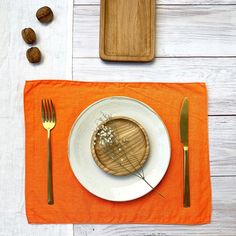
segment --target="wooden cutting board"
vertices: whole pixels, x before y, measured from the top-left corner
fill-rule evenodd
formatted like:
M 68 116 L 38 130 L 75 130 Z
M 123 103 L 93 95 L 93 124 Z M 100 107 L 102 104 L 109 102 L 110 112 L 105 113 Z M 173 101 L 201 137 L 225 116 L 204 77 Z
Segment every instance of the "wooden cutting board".
M 155 0 L 101 0 L 100 19 L 100 55 L 101 59 L 111 61 L 128 61 L 145 62 L 153 60 L 155 55 Z

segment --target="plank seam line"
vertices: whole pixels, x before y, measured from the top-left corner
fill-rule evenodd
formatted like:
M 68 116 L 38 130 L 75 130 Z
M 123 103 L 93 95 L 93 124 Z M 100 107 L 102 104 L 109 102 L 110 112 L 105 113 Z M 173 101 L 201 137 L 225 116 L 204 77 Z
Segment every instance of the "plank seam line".
M 210 114 L 207 116 L 212 117 L 232 117 L 236 116 L 236 114 L 214 114 L 216 115 L 212 114 L 214 115 Z
M 236 175 L 212 175 L 209 177 L 216 178 L 229 178 L 232 177 L 230 178 L 234 177 L 232 178 L 236 177 Z
M 235 3 L 231 4 L 230 3 L 228 4 L 224 4 L 218 3 L 220 4 L 214 3 L 216 4 L 209 4 L 211 3 L 207 4 L 186 4 L 182 3 L 184 4 L 156 4 L 157 8 L 159 6 L 235 6 L 236 4 L 236 3 L 234 4 Z M 75 3 L 73 4 L 76 8 L 76 6 L 90 6 L 88 7 L 96 6 L 100 6 L 100 4 L 87 4 Z
M 208 58 L 210 59 L 213 58 L 225 59 L 224 58 L 226 59 L 231 58 L 236 58 L 236 56 L 162 56 L 160 57 L 155 57 L 155 59 L 164 59 L 162 58 L 166 59 L 165 58 L 169 59 L 168 58 L 172 59 L 187 58 L 197 58 L 195 59 L 200 58 L 198 59 L 203 58 L 209 59 Z M 73 56 L 73 59 L 100 59 L 100 57 L 96 57 L 90 56 L 92 57 L 87 57 Z

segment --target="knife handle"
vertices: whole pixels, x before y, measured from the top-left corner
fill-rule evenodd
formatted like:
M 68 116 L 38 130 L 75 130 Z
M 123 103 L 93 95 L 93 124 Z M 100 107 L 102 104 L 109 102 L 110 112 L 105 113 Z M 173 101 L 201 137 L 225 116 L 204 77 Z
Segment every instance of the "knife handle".
M 184 206 L 185 208 L 190 207 L 190 190 L 189 173 L 189 163 L 188 152 L 188 148 L 186 145 L 184 148 L 184 201 L 183 199 L 184 203 Z

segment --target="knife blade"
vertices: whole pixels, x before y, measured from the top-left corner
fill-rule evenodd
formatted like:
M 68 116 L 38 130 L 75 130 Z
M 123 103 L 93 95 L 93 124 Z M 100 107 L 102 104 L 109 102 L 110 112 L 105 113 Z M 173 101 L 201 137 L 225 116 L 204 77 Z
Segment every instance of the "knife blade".
M 182 105 L 180 116 L 180 130 L 181 142 L 183 145 L 183 151 L 184 155 L 183 164 L 183 172 L 184 170 L 183 177 L 184 181 L 183 202 L 184 207 L 190 207 L 190 190 L 189 171 L 189 167 L 188 144 L 188 121 L 189 117 L 188 108 L 188 99 L 186 96 L 183 100 Z

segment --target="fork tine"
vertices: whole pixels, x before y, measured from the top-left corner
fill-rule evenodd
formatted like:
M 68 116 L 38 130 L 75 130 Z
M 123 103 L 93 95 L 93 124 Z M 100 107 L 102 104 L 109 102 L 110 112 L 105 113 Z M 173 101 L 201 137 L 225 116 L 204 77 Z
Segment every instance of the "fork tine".
M 51 106 L 52 116 L 52 120 L 54 123 L 56 119 L 55 115 L 55 111 L 52 100 L 50 99 Z
M 45 112 L 43 100 L 41 100 L 41 108 L 42 120 L 44 123 L 45 119 Z
M 47 102 L 48 114 L 48 121 L 51 122 L 52 121 L 51 110 L 50 104 L 48 99 L 45 101 Z
M 53 99 L 42 99 L 41 102 L 41 107 L 42 121 L 45 122 L 54 122 L 56 121 L 56 117 L 55 110 L 52 100 Z
M 44 99 L 44 103 L 46 114 L 46 121 L 49 121 L 49 112 L 48 108 L 47 99 Z

